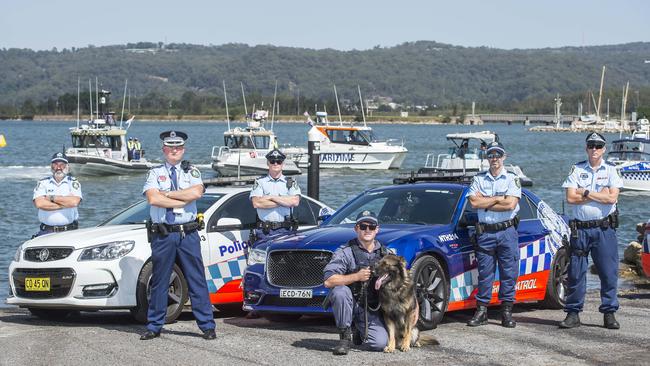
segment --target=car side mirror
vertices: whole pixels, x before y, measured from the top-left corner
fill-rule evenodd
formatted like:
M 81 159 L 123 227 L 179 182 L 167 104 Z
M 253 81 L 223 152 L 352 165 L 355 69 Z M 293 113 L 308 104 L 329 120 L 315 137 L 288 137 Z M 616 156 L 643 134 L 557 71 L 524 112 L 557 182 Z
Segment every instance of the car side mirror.
M 243 226 L 241 220 L 236 218 L 232 218 L 224 217 L 225 218 L 220 218 L 217 222 L 217 230 L 220 231 L 229 230 L 242 229 Z
M 475 212 L 465 212 L 458 222 L 458 226 L 462 228 L 466 228 L 471 226 L 475 226 L 478 221 L 478 214 Z

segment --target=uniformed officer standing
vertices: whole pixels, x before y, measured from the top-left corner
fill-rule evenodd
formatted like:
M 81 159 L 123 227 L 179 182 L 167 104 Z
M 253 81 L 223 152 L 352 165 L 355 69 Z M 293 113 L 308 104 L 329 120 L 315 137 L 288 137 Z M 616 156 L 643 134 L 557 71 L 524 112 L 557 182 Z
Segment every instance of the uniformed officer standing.
M 520 180 L 513 174 L 506 171 L 504 164 L 506 157 L 506 152 L 502 144 L 496 141 L 487 145 L 486 156 L 490 164 L 489 171 L 480 173 L 475 176 L 468 193 L 469 202 L 473 208 L 477 209 L 479 222 L 476 227 L 476 255 L 478 262 L 478 291 L 476 295 L 477 309 L 472 319 L 468 321 L 467 326 L 478 326 L 487 324 L 487 305 L 491 302 L 493 282 L 495 275 L 495 266 L 498 262 L 500 284 L 498 296 L 502 309 L 502 326 L 509 328 L 515 327 L 516 323 L 512 318 L 512 309 L 515 298 L 515 287 L 518 275 L 519 261 L 518 235 L 517 230 L 518 221 L 516 215 L 519 210 L 518 202 L 521 196 Z
M 169 282 L 174 264 L 177 259 L 188 284 L 193 314 L 199 327 L 203 332 L 203 339 L 212 339 L 216 337 L 212 306 L 210 302 L 201 253 L 199 236 L 197 230 L 200 225 L 197 219 L 196 201 L 203 195 L 204 189 L 199 170 L 182 160 L 185 149 L 186 134 L 178 131 L 167 131 L 160 134 L 163 144 L 162 150 L 166 161 L 163 165 L 150 169 L 143 190 L 150 205 L 151 227 L 152 240 L 151 244 L 153 268 L 151 282 L 151 297 L 149 301 L 147 330 L 139 339 L 147 340 L 159 337 L 164 324 L 168 301 Z
M 355 330 L 355 344 L 359 345 L 363 343 L 368 348 L 375 351 L 382 351 L 388 344 L 388 335 L 382 315 L 379 310 L 374 311 L 370 310 L 366 314 L 364 301 L 366 301 L 362 289 L 369 291 L 374 291 L 374 283 L 369 283 L 371 279 L 371 269 L 387 252 L 380 242 L 375 239 L 379 229 L 378 221 L 375 214 L 369 211 L 361 211 L 357 217 L 354 229 L 358 236 L 336 250 L 331 259 L 324 269 L 324 286 L 330 289 L 329 299 L 340 336 L 340 341 L 333 350 L 334 355 L 344 355 L 348 353 L 353 338 L 351 326 L 354 320 Z M 371 302 L 374 296 L 369 295 Z M 366 316 L 367 318 L 367 335 L 366 332 Z
M 257 215 L 259 219 L 255 232 L 256 240 L 260 240 L 271 235 L 283 234 L 297 230 L 297 220 L 293 214 L 293 208 L 299 206 L 301 190 L 294 179 L 285 177 L 282 173 L 283 165 L 286 156 L 279 149 L 274 149 L 266 155 L 268 170 L 268 174 L 256 180 L 251 191 L 250 196 L 253 205 L 257 210 Z
M 133 155 L 135 147 L 135 143 L 133 139 L 133 137 L 129 137 L 127 143 L 127 149 L 128 161 L 130 161 L 133 159 Z
M 51 169 L 52 175 L 41 179 L 34 190 L 33 202 L 38 211 L 40 226 L 39 232 L 34 237 L 49 233 L 78 229 L 78 212 L 77 208 L 82 199 L 82 194 L 79 181 L 75 178 L 69 175 L 69 169 L 67 157 L 64 153 L 56 153 L 52 156 L 51 163 Z
M 570 263 L 568 273 L 568 289 L 565 308 L 566 318 L 560 324 L 560 328 L 572 328 L 580 326 L 579 312 L 583 310 L 586 287 L 587 257 L 590 253 L 598 272 L 601 283 L 601 305 L 598 310 L 604 314 L 604 327 L 611 329 L 619 329 L 620 325 L 616 320 L 614 314 L 618 309 L 617 290 L 619 254 L 615 229 L 618 225 L 617 203 L 619 191 L 623 183 L 614 165 L 603 161 L 606 141 L 600 133 L 590 133 L 586 139 L 586 149 L 588 160 L 576 163 L 562 186 L 566 191 L 566 199 L 570 207 L 570 225 L 572 234 L 570 241 Z

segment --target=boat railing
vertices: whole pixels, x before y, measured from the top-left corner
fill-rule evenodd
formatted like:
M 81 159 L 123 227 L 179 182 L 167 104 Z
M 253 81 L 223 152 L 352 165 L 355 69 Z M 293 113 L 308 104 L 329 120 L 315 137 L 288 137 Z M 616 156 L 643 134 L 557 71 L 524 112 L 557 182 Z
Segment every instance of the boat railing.
M 213 160 L 218 158 L 224 155 L 225 154 L 230 153 L 230 148 L 226 146 L 213 146 L 211 154 L 211 157 Z M 216 155 L 215 152 L 215 151 L 217 151 Z

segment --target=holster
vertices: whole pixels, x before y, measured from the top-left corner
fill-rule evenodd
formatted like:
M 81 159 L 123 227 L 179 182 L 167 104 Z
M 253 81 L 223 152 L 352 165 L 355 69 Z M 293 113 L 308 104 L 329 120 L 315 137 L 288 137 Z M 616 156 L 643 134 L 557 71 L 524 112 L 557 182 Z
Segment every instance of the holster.
M 153 224 L 151 219 L 149 218 L 146 222 L 146 223 L 147 241 L 149 243 L 151 243 L 153 238 L 153 227 L 152 229 Z

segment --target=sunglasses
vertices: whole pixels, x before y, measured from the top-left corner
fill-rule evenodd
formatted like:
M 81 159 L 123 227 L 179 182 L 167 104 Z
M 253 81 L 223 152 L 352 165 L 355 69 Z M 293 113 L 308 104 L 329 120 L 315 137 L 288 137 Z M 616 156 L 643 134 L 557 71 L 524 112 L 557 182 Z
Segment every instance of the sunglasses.
M 373 231 L 377 229 L 377 225 L 373 224 L 365 224 L 361 223 L 363 224 L 358 224 L 359 229 L 363 231 L 368 230 Z
M 489 159 L 499 159 L 503 157 L 503 154 L 497 153 L 491 153 L 486 156 L 488 160 Z
M 590 149 L 596 149 L 598 150 L 603 148 L 604 146 L 603 144 L 599 144 L 589 143 L 588 145 L 587 143 L 587 148 Z
M 283 160 L 270 159 L 269 161 L 268 159 L 269 164 L 276 165 L 276 164 L 279 165 L 283 163 Z

